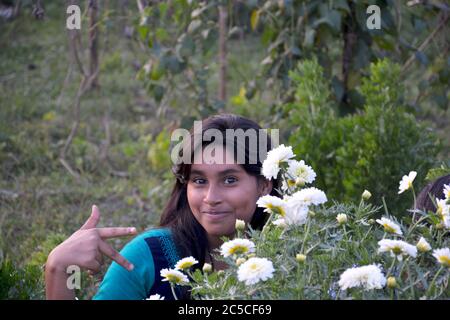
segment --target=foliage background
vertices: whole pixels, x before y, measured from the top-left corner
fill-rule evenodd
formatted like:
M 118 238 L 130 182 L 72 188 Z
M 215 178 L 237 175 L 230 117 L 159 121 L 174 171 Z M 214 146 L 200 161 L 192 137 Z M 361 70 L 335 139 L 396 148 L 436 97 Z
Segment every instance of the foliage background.
M 44 299 L 41 267 L 51 249 L 81 226 L 94 203 L 100 206 L 103 226 L 133 226 L 143 230 L 156 224 L 172 183 L 168 153 L 170 131 L 180 126 L 189 128 L 194 120 L 219 112 L 231 112 L 252 118 L 265 127 L 280 128 L 281 141 L 295 146 L 298 155 L 311 163 L 322 180 L 317 183 L 334 201 L 357 201 L 364 187 L 375 193 L 374 203 L 379 204 L 383 195 L 395 215 L 401 215 L 412 204 L 408 196 L 391 198 L 402 175 L 416 168 L 423 178 L 431 167 L 435 175 L 448 172 L 450 156 L 448 90 L 450 60 L 448 54 L 448 4 L 436 0 L 414 5 L 393 1 L 193 1 L 149 2 L 150 6 L 140 12 L 133 1 L 104 1 L 99 7 L 99 87 L 85 92 L 80 101 L 80 123 L 66 157 L 76 175 L 72 174 L 61 164 L 60 155 L 70 133 L 75 115 L 74 105 L 81 78 L 70 53 L 70 41 L 65 25 L 66 5 L 51 1 L 39 1 L 43 7 L 36 8 L 37 1 L 1 1 L 0 6 L 0 258 L 1 262 L 0 299 Z M 220 4 L 228 14 L 226 38 L 227 49 L 226 98 L 219 96 L 220 79 L 218 9 Z M 84 64 L 89 60 L 87 2 L 79 1 L 83 12 L 80 58 Z M 382 11 L 382 30 L 367 30 L 365 10 L 369 4 L 378 4 Z M 91 298 L 100 279 L 84 276 L 80 298 Z M 20 11 L 12 18 L 6 19 L 5 10 L 19 3 Z M 371 68 L 369 63 L 388 58 L 385 63 Z M 120 239 L 115 244 L 118 249 L 129 239 Z M 387 130 L 380 134 L 380 118 Z M 318 107 L 314 113 L 309 112 L 312 104 Z M 418 179 L 421 188 L 426 182 Z

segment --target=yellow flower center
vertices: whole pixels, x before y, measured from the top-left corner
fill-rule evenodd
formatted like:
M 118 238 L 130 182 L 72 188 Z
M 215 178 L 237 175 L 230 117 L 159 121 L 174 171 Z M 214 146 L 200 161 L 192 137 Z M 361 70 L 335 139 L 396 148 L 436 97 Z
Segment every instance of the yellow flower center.
M 383 226 L 386 232 L 391 233 L 396 233 L 396 230 L 391 226 L 385 223 L 384 225 L 383 223 Z
M 440 256 L 438 260 L 441 264 L 447 267 L 450 267 L 450 257 L 448 256 Z
M 398 246 L 396 246 L 392 248 L 392 252 L 396 255 L 398 255 L 402 254 L 402 248 Z
M 271 212 L 279 214 L 283 217 L 285 216 L 285 210 L 280 206 L 275 206 L 272 204 L 268 204 L 267 207 Z
M 183 263 L 178 267 L 183 270 L 191 267 L 192 265 L 193 267 L 193 263 L 188 261 Z
M 248 247 L 240 245 L 237 245 L 231 248 L 230 249 L 230 254 L 238 254 L 247 253 L 248 251 Z
M 165 277 L 167 278 L 169 282 L 178 283 L 179 283 L 183 280 L 180 277 L 174 274 L 169 274 Z

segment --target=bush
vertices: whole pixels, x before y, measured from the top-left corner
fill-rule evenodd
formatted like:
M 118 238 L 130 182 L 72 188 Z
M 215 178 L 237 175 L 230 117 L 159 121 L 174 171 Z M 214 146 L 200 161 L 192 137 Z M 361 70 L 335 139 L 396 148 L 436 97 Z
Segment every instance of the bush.
M 318 171 L 318 186 L 326 191 L 330 197 L 339 201 L 358 201 L 365 188 L 371 191 L 376 202 L 381 203 L 383 196 L 394 215 L 413 205 L 411 196 L 397 197 L 398 183 L 402 175 L 414 169 L 422 179 L 417 182 L 420 186 L 427 172 L 433 165 L 440 148 L 436 135 L 423 125 L 418 123 L 413 115 L 408 113 L 402 102 L 404 95 L 399 77 L 400 67 L 386 60 L 371 64 L 369 77 L 365 78 L 360 89 L 366 102 L 363 110 L 357 114 L 340 117 L 336 115 L 337 106 L 333 102 L 330 96 L 330 82 L 324 78 L 322 69 L 316 60 L 308 60 L 301 63 L 290 75 L 297 87 L 295 101 L 284 106 L 290 127 L 295 128 L 289 140 L 296 153 L 302 156 L 304 160 Z

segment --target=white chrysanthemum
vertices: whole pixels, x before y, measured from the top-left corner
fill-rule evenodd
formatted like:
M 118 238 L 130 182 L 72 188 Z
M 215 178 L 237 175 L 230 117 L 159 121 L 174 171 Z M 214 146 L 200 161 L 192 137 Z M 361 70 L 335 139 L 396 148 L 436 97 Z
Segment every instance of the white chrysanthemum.
M 263 163 L 262 168 L 262 174 L 268 179 L 277 178 L 280 167 L 280 163 L 286 162 L 295 156 L 293 153 L 291 145 L 287 147 L 283 144 L 269 151 L 266 158 Z
M 443 192 L 446 200 L 450 199 L 450 185 L 444 185 L 444 187 Z
M 376 222 L 383 226 L 385 231 L 389 233 L 393 233 L 395 234 L 402 235 L 403 234 L 399 225 L 396 224 L 396 223 L 389 219 L 382 217 L 381 219 L 377 219 Z
M 285 217 L 284 218 L 287 225 L 302 225 L 306 223 L 308 216 L 309 210 L 307 206 L 301 205 L 297 205 L 299 204 L 294 202 L 290 203 L 288 201 L 288 204 Z
M 271 261 L 265 258 L 260 258 L 254 257 L 249 259 L 241 265 L 238 270 L 238 280 L 245 283 L 247 285 L 252 285 L 257 283 L 260 281 L 264 281 L 268 279 L 273 277 L 274 269 L 273 265 Z
M 441 265 L 448 267 L 450 267 L 450 249 L 448 248 L 442 248 L 440 249 L 436 249 L 433 251 L 433 255 Z
M 287 205 L 286 201 L 277 197 L 269 195 L 266 195 L 259 198 L 256 203 L 259 206 L 257 207 L 261 207 L 265 208 L 264 212 L 280 214 L 281 216 L 285 216 L 286 212 L 286 205 Z
M 400 194 L 407 190 L 411 188 L 414 180 L 417 175 L 417 172 L 415 171 L 411 171 L 408 175 L 404 175 L 402 178 L 402 179 L 399 184 L 399 190 L 398 194 Z
M 316 205 L 322 204 L 326 202 L 327 198 L 324 192 L 314 187 L 309 187 L 311 188 L 306 188 L 294 193 L 291 197 L 288 198 L 288 202 L 291 207 L 295 205 L 303 206 Z
M 349 288 L 360 287 L 364 288 L 365 290 L 378 289 L 382 289 L 386 284 L 386 279 L 381 270 L 377 265 L 366 265 L 368 266 L 357 267 L 348 269 L 340 275 L 339 285 L 343 291 Z
M 232 255 L 239 254 L 247 254 L 255 252 L 255 244 L 251 241 L 247 239 L 233 239 L 222 244 L 221 249 L 221 253 L 224 257 L 228 257 Z
M 430 245 L 423 236 L 422 236 L 416 245 L 417 249 L 421 252 L 426 252 L 431 250 L 432 249 Z
M 183 270 L 188 269 L 194 265 L 198 263 L 198 261 L 194 258 L 192 256 L 181 259 L 177 262 L 175 266 L 175 269 L 179 270 Z
M 378 242 L 379 247 L 378 252 L 381 253 L 386 252 L 390 252 L 392 257 L 397 257 L 397 259 L 401 261 L 402 260 L 404 255 L 408 255 L 412 257 L 416 257 L 417 255 L 417 248 L 414 246 L 403 241 L 399 240 L 398 240 L 383 239 Z
M 177 284 L 189 283 L 189 280 L 187 276 L 180 271 L 175 269 L 162 269 L 160 272 L 161 277 L 163 277 L 163 281 L 169 281 L 170 283 Z
M 290 176 L 295 182 L 295 184 L 299 185 L 303 185 L 306 183 L 311 183 L 315 180 L 316 176 L 316 174 L 313 169 L 309 166 L 305 164 L 304 160 L 298 161 L 294 160 L 290 160 L 288 163 L 288 169 L 287 171 Z
M 160 294 L 155 294 L 153 295 L 152 295 L 148 298 L 145 300 L 165 300 L 165 297 L 163 296 L 158 295 Z
M 445 228 L 449 229 L 450 227 L 450 205 L 447 204 L 448 199 L 440 199 L 436 198 L 436 204 L 437 208 L 436 213 L 442 221 L 443 224 Z

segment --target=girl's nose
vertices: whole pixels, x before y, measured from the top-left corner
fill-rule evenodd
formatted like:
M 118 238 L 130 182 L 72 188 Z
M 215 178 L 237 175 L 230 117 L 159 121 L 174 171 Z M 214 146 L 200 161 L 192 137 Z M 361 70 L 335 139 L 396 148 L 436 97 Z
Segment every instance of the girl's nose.
M 221 194 L 219 189 L 211 184 L 210 185 L 204 198 L 204 202 L 212 206 L 221 203 Z

